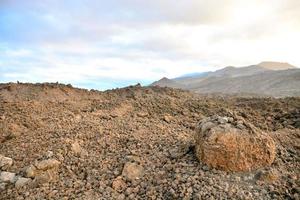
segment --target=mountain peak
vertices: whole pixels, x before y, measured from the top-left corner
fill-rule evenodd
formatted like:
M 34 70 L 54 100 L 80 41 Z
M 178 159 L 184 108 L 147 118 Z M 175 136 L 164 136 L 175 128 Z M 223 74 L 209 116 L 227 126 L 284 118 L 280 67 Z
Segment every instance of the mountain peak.
M 296 68 L 296 67 L 288 63 L 284 62 L 278 62 L 268 61 L 264 61 L 260 63 L 256 66 L 258 66 L 271 70 L 281 70 L 292 69 Z
M 165 77 L 164 77 L 159 80 L 152 83 L 151 86 L 156 86 L 167 87 L 165 86 L 176 88 L 182 88 L 182 85 L 171 79 L 169 79 Z
M 166 77 L 164 77 L 159 80 L 160 81 L 169 81 L 170 79 Z
M 232 66 L 228 66 L 222 69 L 228 69 L 228 70 L 232 69 L 236 69 L 236 67 Z

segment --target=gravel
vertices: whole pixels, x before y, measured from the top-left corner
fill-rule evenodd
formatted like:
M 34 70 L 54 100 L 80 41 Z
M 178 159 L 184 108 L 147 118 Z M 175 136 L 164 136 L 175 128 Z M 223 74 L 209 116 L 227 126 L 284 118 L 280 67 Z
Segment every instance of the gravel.
M 0 84 L 0 117 L 0 154 L 13 160 L 13 164 L 4 170 L 22 177 L 26 168 L 42 161 L 51 159 L 61 163 L 57 169 L 57 178 L 40 185 L 26 184 L 20 188 L 11 183 L 0 183 L 0 199 L 299 199 L 299 157 L 300 131 L 298 126 L 300 102 L 300 98 L 275 99 L 271 98 L 205 97 L 180 90 L 165 88 L 136 86 L 103 92 L 82 90 L 59 84 L 16 84 L 8 89 L 8 84 Z M 227 113 L 234 113 L 261 130 L 267 131 L 276 143 L 276 158 L 272 165 L 255 171 L 238 173 L 226 172 L 212 168 L 199 161 L 195 156 L 193 136 L 196 124 L 205 117 L 217 114 L 221 116 L 232 116 Z M 124 167 L 127 162 L 140 166 L 143 172 L 138 178 L 128 179 L 123 173 Z M 271 178 L 274 171 L 277 178 Z

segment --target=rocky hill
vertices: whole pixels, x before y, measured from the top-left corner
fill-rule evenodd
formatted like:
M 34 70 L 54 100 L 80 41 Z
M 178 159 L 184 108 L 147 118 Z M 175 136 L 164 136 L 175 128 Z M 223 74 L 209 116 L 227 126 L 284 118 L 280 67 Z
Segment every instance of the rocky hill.
M 300 98 L 287 98 L 283 99 L 265 98 L 214 97 L 202 96 L 179 89 L 134 86 L 102 92 L 74 88 L 70 85 L 52 84 L 11 84 L 0 84 L 0 199 L 148 199 L 299 199 L 300 111 Z M 206 164 L 198 159 L 202 157 L 198 147 L 196 156 L 194 136 L 197 125 L 201 119 L 201 131 L 205 133 L 210 123 L 217 127 L 211 130 L 222 130 L 228 126 L 236 127 L 227 130 L 236 130 L 247 126 L 266 133 L 276 144 L 276 152 L 272 154 L 272 158 L 265 167 L 260 165 L 254 166 L 253 170 L 236 173 L 222 170 Z M 247 160 L 246 153 L 238 167 L 225 165 L 225 169 L 241 169 Z M 216 166 L 224 166 L 224 157 L 213 157 Z M 206 160 L 212 159 L 211 149 L 205 149 Z M 229 117 L 215 118 L 219 121 L 211 123 L 207 119 L 214 120 L 216 115 Z M 257 155 L 250 152 L 252 164 Z M 207 138 L 212 142 L 219 142 L 215 139 Z M 265 152 L 264 147 L 260 145 L 260 150 Z
M 227 67 L 217 71 L 208 73 L 204 76 L 196 76 L 178 79 L 170 79 L 165 78 L 152 84 L 152 85 L 172 87 L 185 89 L 204 94 L 211 94 L 215 93 L 222 94 L 248 94 L 268 96 L 278 97 L 293 96 L 300 96 L 300 69 L 297 68 L 287 63 L 263 62 L 259 64 L 250 66 L 237 68 L 235 67 Z

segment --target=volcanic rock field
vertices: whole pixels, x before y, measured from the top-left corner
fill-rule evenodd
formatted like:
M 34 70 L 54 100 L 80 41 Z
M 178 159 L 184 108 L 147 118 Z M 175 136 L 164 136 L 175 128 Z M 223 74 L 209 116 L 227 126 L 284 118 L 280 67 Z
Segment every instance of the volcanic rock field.
M 268 98 L 228 96 L 206 96 L 177 89 L 158 87 L 142 87 L 138 85 L 103 92 L 74 88 L 70 85 L 54 83 L 36 84 L 10 83 L 0 85 L 0 199 L 128 199 L 282 199 L 300 199 L 300 97 L 280 98 Z

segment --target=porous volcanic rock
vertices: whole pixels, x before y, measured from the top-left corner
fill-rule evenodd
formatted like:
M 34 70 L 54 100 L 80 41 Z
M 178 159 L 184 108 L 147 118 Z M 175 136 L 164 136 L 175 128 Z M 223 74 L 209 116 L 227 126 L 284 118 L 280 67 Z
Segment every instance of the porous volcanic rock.
M 154 87 L 141 87 L 125 88 L 100 92 L 101 91 L 79 89 L 56 83 L 46 84 L 24 84 L 18 83 L 15 90 L 7 91 L 8 84 L 0 84 L 0 117 L 0 132 L 0 154 L 13 159 L 13 165 L 0 171 L 15 173 L 15 183 L 0 181 L 0 200 L 43 199 L 159 199 L 163 200 L 180 199 L 299 199 L 300 139 L 299 119 L 300 97 L 282 98 L 247 98 L 236 96 L 212 96 L 196 95 L 182 90 Z M 193 135 L 199 120 L 216 114 L 222 116 L 230 116 L 236 119 L 226 119 L 237 124 L 238 116 L 269 134 L 276 143 L 276 158 L 271 166 L 245 173 L 230 173 L 220 170 L 212 169 L 203 162 L 199 162 L 194 153 L 195 145 Z M 27 179 L 24 172 L 27 166 L 34 166 L 33 171 L 37 176 L 37 171 L 46 174 L 48 170 L 37 170 L 35 165 L 38 161 L 54 159 L 61 163 L 56 170 L 57 180 L 36 186 L 35 176 Z M 144 168 L 142 177 L 129 181 L 122 172 L 126 162 L 132 162 Z M 72 151 L 71 146 L 76 141 L 88 154 L 84 156 L 78 155 Z M 7 140 L 9 132 L 20 133 L 17 137 Z M 12 131 L 10 124 L 15 124 L 21 129 Z M 164 120 L 164 116 L 172 116 L 169 124 Z M 278 177 L 271 175 L 264 174 L 274 170 Z M 239 127 L 247 130 L 246 125 L 241 121 Z M 113 112 L 120 113 L 117 117 L 110 116 Z M 81 120 L 76 120 L 77 115 L 81 116 Z
M 196 145 L 196 155 L 199 160 L 215 168 L 227 171 L 249 171 L 271 165 L 275 158 L 275 144 L 272 138 L 265 133 L 257 129 L 252 125 L 240 119 L 235 119 L 231 117 L 212 116 L 201 120 L 196 129 L 195 137 Z

